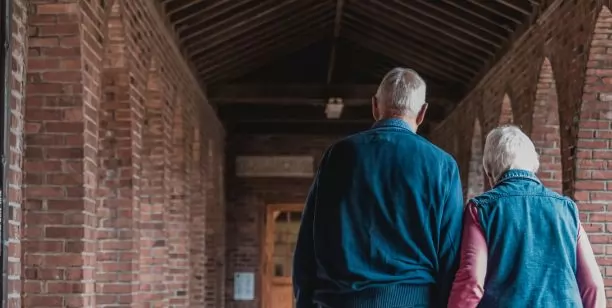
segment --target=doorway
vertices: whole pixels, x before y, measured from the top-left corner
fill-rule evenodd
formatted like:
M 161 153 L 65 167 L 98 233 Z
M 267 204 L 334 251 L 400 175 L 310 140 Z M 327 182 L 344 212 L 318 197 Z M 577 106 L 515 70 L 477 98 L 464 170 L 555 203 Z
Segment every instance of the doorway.
M 262 267 L 264 270 L 262 277 L 262 308 L 290 308 L 295 307 L 292 282 L 292 268 L 293 254 L 297 240 L 303 207 L 303 204 L 275 204 L 267 206 L 266 211 L 265 243 L 263 250 Z

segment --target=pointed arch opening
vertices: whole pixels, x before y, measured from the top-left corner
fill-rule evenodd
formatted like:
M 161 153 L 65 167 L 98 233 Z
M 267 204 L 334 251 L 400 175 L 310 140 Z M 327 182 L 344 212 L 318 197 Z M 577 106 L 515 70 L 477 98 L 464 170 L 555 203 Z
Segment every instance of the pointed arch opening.
M 474 121 L 474 125 L 471 144 L 471 153 L 469 165 L 468 177 L 467 194 L 466 196 L 468 200 L 483 193 L 485 189 L 485 180 L 484 171 L 482 167 L 483 151 L 483 141 L 482 130 L 479 119 L 477 117 Z
M 512 107 L 511 100 L 508 94 L 504 94 L 504 96 L 502 102 L 499 120 L 498 124 L 501 125 L 510 124 L 514 123 L 514 117 Z
M 534 105 L 531 137 L 540 156 L 540 167 L 538 176 L 546 186 L 560 193 L 562 192 L 561 138 L 560 134 L 557 90 L 551 63 L 548 58 L 545 58 L 541 66 Z
M 610 173 L 609 169 L 612 164 L 612 156 L 610 152 L 612 134 L 610 130 L 612 123 L 612 63 L 609 59 L 612 43 L 612 35 L 610 31 L 610 24 L 612 24 L 612 14 L 608 8 L 603 6 L 596 21 L 587 64 L 577 133 L 574 173 L 569 175 L 574 179 L 573 184 L 570 178 L 568 191 L 573 191 L 574 198 L 579 204 L 580 211 L 586 222 L 591 223 L 587 231 L 594 232 L 606 232 L 606 226 L 608 205 L 610 201 Z M 609 238 L 600 238 L 601 242 L 609 242 Z

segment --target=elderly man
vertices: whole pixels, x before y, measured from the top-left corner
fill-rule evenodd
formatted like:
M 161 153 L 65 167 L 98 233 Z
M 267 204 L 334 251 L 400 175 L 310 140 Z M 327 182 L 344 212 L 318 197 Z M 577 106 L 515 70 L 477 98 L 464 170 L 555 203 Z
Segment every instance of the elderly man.
M 457 164 L 452 157 L 415 133 L 424 118 L 427 106 L 425 101 L 426 85 L 416 71 L 396 67 L 384 77 L 372 102 L 373 115 L 376 122 L 372 128 L 344 139 L 331 146 L 324 154 L 305 206 L 294 257 L 293 280 L 297 307 L 368 308 L 445 307 L 458 262 L 463 208 L 462 191 Z
M 587 236 L 580 223 L 576 205 L 572 200 L 545 188 L 535 175 L 539 167 L 539 159 L 533 143 L 518 127 L 509 125 L 494 129 L 487 136 L 484 151 L 483 163 L 485 171 L 493 189 L 469 201 L 465 215 L 460 267 L 453 286 L 449 307 L 481 307 L 485 308 L 524 307 L 552 308 L 571 307 L 602 308 L 607 307 L 603 281 Z

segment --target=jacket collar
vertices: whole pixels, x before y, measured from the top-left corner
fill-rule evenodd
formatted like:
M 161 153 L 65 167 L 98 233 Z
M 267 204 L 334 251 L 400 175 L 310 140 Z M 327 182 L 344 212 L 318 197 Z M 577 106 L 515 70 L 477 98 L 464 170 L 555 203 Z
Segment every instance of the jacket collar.
M 503 182 L 512 180 L 517 179 L 521 179 L 530 180 L 535 182 L 539 184 L 541 184 L 541 182 L 537 177 L 535 173 L 526 170 L 518 169 L 510 169 L 503 173 L 502 175 L 497 182 L 496 186 L 502 183 Z
M 373 124 L 372 128 L 391 127 L 399 128 L 408 130 L 412 132 L 414 132 L 412 128 L 404 121 L 400 119 L 395 118 L 391 118 L 389 119 L 385 119 L 378 121 L 377 122 Z

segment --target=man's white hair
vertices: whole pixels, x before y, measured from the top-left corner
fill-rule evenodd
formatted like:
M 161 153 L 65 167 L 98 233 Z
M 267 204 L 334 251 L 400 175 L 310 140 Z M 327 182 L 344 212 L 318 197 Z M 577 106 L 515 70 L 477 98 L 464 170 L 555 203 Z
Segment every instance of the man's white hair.
M 384 104 L 387 110 L 405 115 L 417 116 L 422 107 L 425 103 L 426 97 L 426 84 L 416 71 L 410 69 L 397 67 L 391 70 L 385 75 L 378 88 L 376 95 L 377 99 L 380 103 Z
M 492 178 L 494 182 L 497 182 L 504 172 L 510 169 L 518 169 L 530 171 L 536 173 L 539 168 L 539 156 L 531 139 L 516 126 L 512 125 L 503 125 L 492 130 L 487 136 L 484 148 L 483 161 L 483 166 L 488 175 Z

